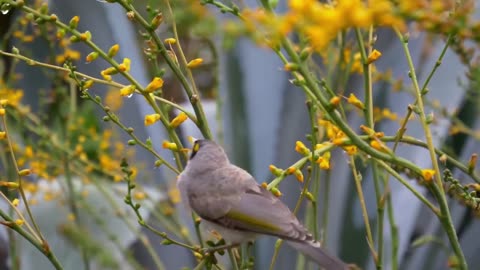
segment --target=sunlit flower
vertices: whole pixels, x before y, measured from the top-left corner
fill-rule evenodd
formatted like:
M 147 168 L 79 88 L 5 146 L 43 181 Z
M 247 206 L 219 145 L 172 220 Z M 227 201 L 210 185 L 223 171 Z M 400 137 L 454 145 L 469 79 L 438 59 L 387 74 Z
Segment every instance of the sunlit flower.
M 170 122 L 170 127 L 175 128 L 179 126 L 181 124 L 188 119 L 187 113 L 181 112 Z
M 163 141 L 162 146 L 163 148 L 168 149 L 174 151 L 178 151 L 178 147 L 175 143 L 167 141 Z
M 128 97 L 133 94 L 136 88 L 136 86 L 134 85 L 129 85 L 127 86 L 126 86 L 120 89 L 120 95 L 122 96 L 126 96 Z
M 375 49 L 375 51 L 374 49 L 370 55 L 369 55 L 367 60 L 367 64 L 370 64 L 374 62 L 379 59 L 382 55 L 379 51 Z
M 108 52 L 108 56 L 112 58 L 113 57 L 118 53 L 120 46 L 117 44 L 116 44 L 111 47 L 110 48 Z
M 168 45 L 172 45 L 176 43 L 176 39 L 174 38 L 167 38 L 166 40 L 165 38 L 165 43 L 170 44 Z
M 145 126 L 147 126 L 151 125 L 160 120 L 161 117 L 160 114 L 149 114 L 151 115 L 146 115 L 144 121 Z
M 422 176 L 425 180 L 426 181 L 431 181 L 436 172 L 434 171 L 436 170 L 430 169 L 424 169 L 421 171 L 422 175 Z
M 187 63 L 187 67 L 191 69 L 194 68 L 198 67 L 199 66 L 203 63 L 203 59 L 201 58 L 197 58 L 195 59 L 194 59 Z
M 309 149 L 303 144 L 304 143 L 300 141 L 296 141 L 295 151 L 305 156 L 309 155 L 310 153 L 310 149 Z
M 269 164 L 269 169 L 272 174 L 277 177 L 281 176 L 282 175 L 284 171 L 283 170 L 276 167 L 275 165 L 271 164 L 270 166 Z
M 347 100 L 347 102 L 362 110 L 365 108 L 363 102 L 358 99 L 353 93 L 351 93 Z
M 154 77 L 152 81 L 149 83 L 145 89 L 145 92 L 149 93 L 153 92 L 162 87 L 164 82 L 162 78 L 158 77 Z

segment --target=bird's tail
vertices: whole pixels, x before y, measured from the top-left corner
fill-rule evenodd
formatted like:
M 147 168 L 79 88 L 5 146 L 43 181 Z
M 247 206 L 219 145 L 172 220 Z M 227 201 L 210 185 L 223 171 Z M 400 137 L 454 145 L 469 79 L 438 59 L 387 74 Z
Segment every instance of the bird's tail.
M 349 269 L 348 265 L 335 256 L 330 254 L 320 246 L 320 243 L 315 241 L 315 242 L 307 240 L 300 242 L 288 240 L 286 242 L 293 247 L 316 262 L 322 267 L 326 270 L 345 270 Z

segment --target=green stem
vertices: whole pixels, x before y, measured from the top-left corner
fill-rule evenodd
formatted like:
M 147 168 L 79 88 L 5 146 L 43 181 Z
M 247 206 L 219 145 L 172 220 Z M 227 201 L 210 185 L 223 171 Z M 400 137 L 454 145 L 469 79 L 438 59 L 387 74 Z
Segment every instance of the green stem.
M 373 96 L 372 73 L 371 64 L 368 63 L 368 56 L 372 51 L 371 43 L 373 39 L 373 29 L 372 25 L 369 29 L 368 47 L 365 47 L 360 29 L 356 27 L 355 31 L 362 59 L 363 65 L 365 104 L 364 114 L 366 121 L 368 127 L 374 130 L 373 109 Z M 372 167 L 372 172 L 375 194 L 377 205 L 377 256 L 375 261 L 376 267 L 378 270 L 382 269 L 383 249 L 383 238 L 384 208 L 384 204 L 382 201 L 382 191 L 377 164 L 373 159 L 371 163 Z
M 322 221 L 322 229 L 321 242 L 324 246 L 329 242 L 327 241 L 328 235 L 328 228 L 329 206 L 329 197 L 330 191 L 331 175 L 330 170 L 325 178 L 325 186 L 323 194 L 323 207 L 322 212 L 323 210 Z
M 232 248 L 229 248 L 228 250 L 228 254 L 229 258 L 232 263 L 232 266 L 234 270 L 239 270 L 238 264 L 234 254 Z
M 203 268 L 204 267 L 206 262 L 205 259 L 202 259 L 199 263 L 193 270 L 199 270 Z
M 442 214 L 440 220 L 447 234 L 454 252 L 458 260 L 460 269 L 464 270 L 468 269 L 467 263 L 460 245 L 451 217 L 441 177 L 441 173 L 436 156 L 434 147 L 432 134 L 426 118 L 424 105 L 422 96 L 423 94 L 419 86 L 413 62 L 408 46 L 408 40 L 402 35 L 398 29 L 394 29 L 398 37 L 402 41 L 402 45 L 409 66 L 411 79 L 415 90 L 421 123 L 424 130 L 426 140 L 432 164 L 435 171 L 435 183 L 432 183 L 433 190 L 440 207 Z
M 428 75 L 422 87 L 420 92 L 423 93 L 426 91 L 429 83 L 439 66 L 440 66 L 452 39 L 453 39 L 453 34 L 449 34 L 447 38 L 447 40 L 434 66 Z M 406 116 L 403 118 L 401 126 L 397 134 L 399 140 L 401 138 L 406 130 L 406 126 L 410 117 L 412 113 L 412 106 L 408 106 Z M 395 152 L 398 145 L 398 141 L 395 141 L 395 143 L 393 147 L 393 152 Z M 413 106 L 417 106 L 418 99 L 416 99 L 413 105 Z
M 395 221 L 393 209 L 393 204 L 392 199 L 390 191 L 387 196 L 386 202 L 387 204 L 387 210 L 390 227 L 392 243 L 391 259 L 392 261 L 392 270 L 398 270 L 398 248 L 399 244 L 398 231 L 398 227 Z M 386 177 L 386 181 L 390 181 L 388 177 Z M 385 186 L 389 186 L 388 184 Z
M 35 220 L 32 213 L 24 191 L 23 186 L 22 176 L 20 175 L 20 171 L 17 163 L 14 151 L 13 146 L 7 124 L 7 117 L 4 115 L 2 118 L 8 146 L 12 162 L 14 166 L 16 173 L 18 185 L 19 185 L 18 190 L 22 199 L 24 203 L 27 214 L 34 227 L 34 232 L 32 229 L 32 234 L 45 245 L 48 245 L 46 241 L 41 233 L 40 229 Z
M 279 254 L 281 245 L 283 244 L 283 240 L 282 239 L 278 239 L 275 244 L 274 251 L 271 262 L 269 268 L 269 270 L 274 270 L 275 264 Z
M 353 156 L 352 155 L 349 159 L 349 164 L 351 168 L 353 176 L 354 176 L 355 185 L 359 199 L 360 204 L 362 211 L 362 216 L 364 220 L 365 227 L 367 239 L 368 244 L 371 250 L 375 263 L 377 263 L 377 256 L 376 252 L 373 248 L 374 242 L 371 230 L 367 208 L 365 202 L 365 200 L 361 183 L 361 177 L 358 172 L 356 168 L 355 161 Z

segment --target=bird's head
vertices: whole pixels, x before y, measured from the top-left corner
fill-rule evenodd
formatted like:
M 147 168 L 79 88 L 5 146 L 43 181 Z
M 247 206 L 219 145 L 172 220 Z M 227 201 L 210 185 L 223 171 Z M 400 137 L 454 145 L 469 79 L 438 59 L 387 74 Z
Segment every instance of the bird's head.
M 212 170 L 229 164 L 229 160 L 223 148 L 216 143 L 212 141 L 203 139 L 195 140 L 192 150 L 187 166 L 187 169 L 197 172 Z

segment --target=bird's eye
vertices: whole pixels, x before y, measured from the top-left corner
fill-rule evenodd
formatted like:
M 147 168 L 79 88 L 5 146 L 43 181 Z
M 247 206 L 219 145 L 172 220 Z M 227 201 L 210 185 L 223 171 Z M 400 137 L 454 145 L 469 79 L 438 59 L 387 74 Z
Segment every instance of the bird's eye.
M 191 159 L 195 156 L 198 151 L 200 147 L 200 145 L 198 141 L 196 142 L 195 142 L 193 146 L 192 151 L 190 158 Z

